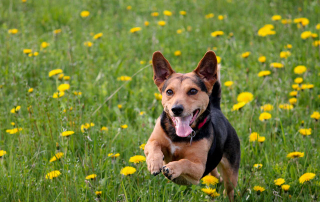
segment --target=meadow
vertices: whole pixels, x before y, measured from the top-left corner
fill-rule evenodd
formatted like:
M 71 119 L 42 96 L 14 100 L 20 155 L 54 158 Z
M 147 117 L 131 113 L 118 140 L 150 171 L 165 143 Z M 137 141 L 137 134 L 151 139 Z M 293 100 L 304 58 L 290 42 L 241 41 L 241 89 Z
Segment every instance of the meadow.
M 223 194 L 223 183 L 214 183 L 215 180 L 202 180 L 199 185 L 179 186 L 166 179 L 163 175 L 153 176 L 148 172 L 144 158 L 143 146 L 147 141 L 157 118 L 162 113 L 161 96 L 152 80 L 153 74 L 150 62 L 153 52 L 160 50 L 169 61 L 176 72 L 189 72 L 194 69 L 207 50 L 214 50 L 221 64 L 222 111 L 236 130 L 241 141 L 241 160 L 238 184 L 235 193 L 235 201 L 320 201 L 320 143 L 319 139 L 320 73 L 320 8 L 318 0 L 299 0 L 295 1 L 269 0 L 253 1 L 247 0 L 205 1 L 195 0 L 176 1 L 80 0 L 69 1 L 61 0 L 0 0 L 0 201 L 213 201 L 229 201 Z

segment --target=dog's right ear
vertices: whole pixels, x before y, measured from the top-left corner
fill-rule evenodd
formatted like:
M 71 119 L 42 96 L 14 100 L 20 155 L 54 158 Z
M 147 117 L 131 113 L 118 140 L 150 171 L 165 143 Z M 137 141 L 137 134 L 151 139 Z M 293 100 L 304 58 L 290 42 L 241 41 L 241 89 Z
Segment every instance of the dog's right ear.
M 173 69 L 171 68 L 170 64 L 165 58 L 160 51 L 157 51 L 153 53 L 152 62 L 153 66 L 154 78 L 153 76 L 154 82 L 158 87 L 160 91 L 164 82 L 171 74 L 175 73 Z

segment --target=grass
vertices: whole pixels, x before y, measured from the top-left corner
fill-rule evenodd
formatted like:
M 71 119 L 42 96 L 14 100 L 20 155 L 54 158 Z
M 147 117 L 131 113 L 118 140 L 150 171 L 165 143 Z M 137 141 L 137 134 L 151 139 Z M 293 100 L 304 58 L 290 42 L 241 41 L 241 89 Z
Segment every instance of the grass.
M 300 36 L 305 30 L 320 34 L 316 26 L 319 22 L 320 8 L 317 1 L 268 1 L 231 0 L 225 1 L 114 1 L 91 1 L 87 0 L 71 1 L 29 0 L 25 1 L 3 0 L 0 4 L 0 115 L 0 149 L 7 152 L 0 160 L 0 201 L 92 201 L 97 198 L 95 191 L 102 191 L 99 201 L 211 201 L 201 190 L 205 185 L 179 186 L 170 182 L 161 175 L 155 177 L 149 174 L 145 163 L 135 164 L 128 162 L 131 156 L 144 154 L 139 146 L 146 142 L 153 129 L 156 119 L 162 111 L 161 101 L 157 100 L 154 95 L 158 91 L 152 80 L 152 69 L 149 61 L 154 51 L 161 50 L 177 72 L 191 72 L 208 49 L 212 49 L 222 58 L 221 83 L 229 80 L 235 82 L 230 89 L 222 84 L 222 110 L 236 130 L 241 142 L 241 162 L 236 197 L 237 201 L 264 201 L 279 200 L 310 201 L 319 199 L 319 170 L 320 162 L 319 123 L 309 116 L 315 111 L 319 111 L 320 102 L 319 79 L 320 67 L 319 48 L 312 45 L 319 37 L 303 40 Z M 312 83 L 315 88 L 298 91 L 297 101 L 292 110 L 279 109 L 278 105 L 289 101 L 295 77 L 303 77 L 303 84 Z M 309 18 L 309 25 L 299 28 L 293 23 L 285 25 L 278 21 L 272 21 L 271 17 L 278 14 L 284 19 Z M 238 111 L 231 110 L 241 92 L 251 92 L 255 98 Z M 263 122 L 259 120 L 262 104 L 273 104 L 272 118 Z M 273 24 L 276 34 L 264 37 L 258 36 L 257 31 L 266 24 Z M 70 87 L 60 99 L 51 98 L 61 83 L 69 83 Z M 71 77 L 68 81 L 58 79 L 58 75 L 47 77 L 52 69 L 62 69 L 64 74 Z M 291 186 L 288 192 L 283 191 L 272 181 L 281 177 Z M 249 142 L 250 132 L 257 132 L 266 138 L 263 143 Z M 299 177 L 306 172 L 316 173 L 316 177 L 309 182 L 299 184 Z M 138 170 L 130 176 L 122 176 L 119 171 L 126 166 L 133 166 Z M 304 152 L 304 158 L 288 159 L 287 154 L 294 151 Z M 223 184 L 213 186 L 220 195 L 217 200 L 228 201 L 223 195 Z M 301 75 L 294 74 L 293 69 L 299 65 L 307 66 L 307 71 Z M 65 154 L 59 161 L 49 162 L 58 149 Z M 51 180 L 45 178 L 48 172 L 59 170 L 61 175 Z M 312 128 L 312 135 L 304 136 L 298 132 L 302 128 Z M 287 59 L 279 58 L 280 51 L 290 50 L 291 54 Z M 284 63 L 284 68 L 278 70 L 269 66 L 273 62 Z M 30 57 L 23 53 L 23 49 L 30 49 L 40 55 Z M 256 76 L 262 70 L 270 70 L 272 74 L 264 78 Z M 225 35 L 215 38 L 210 36 L 212 31 L 222 30 Z M 257 185 L 264 187 L 265 191 L 258 195 L 252 188 Z M 81 124 L 94 123 L 88 130 L 81 132 Z M 129 82 L 118 80 L 122 76 L 131 76 L 138 72 Z M 70 137 L 60 137 L 62 131 L 75 131 Z M 17 127 L 23 129 L 13 135 L 5 131 Z M 260 55 L 266 56 L 267 60 L 263 65 L 257 60 Z M 85 180 L 86 175 L 97 174 L 96 180 Z M 91 14 L 84 19 L 79 15 L 85 9 Z M 104 33 L 100 39 L 94 41 L 93 34 Z M 18 28 L 18 34 L 9 34 L 8 29 Z M 264 164 L 260 170 L 252 168 L 255 163 Z M 173 12 L 172 16 L 163 16 L 164 9 Z M 142 27 L 141 31 L 130 33 L 132 27 Z M 108 153 L 120 153 L 118 158 L 108 157 Z M 22 106 L 15 114 L 9 111 L 16 106 Z M 248 58 L 242 58 L 241 54 L 247 51 L 251 52 Z M 166 21 L 166 25 L 162 27 L 157 24 L 160 19 Z M 86 41 L 92 41 L 93 47 L 83 46 Z M 49 42 L 49 47 L 41 48 L 41 42 Z M 214 18 L 206 19 L 205 14 L 214 13 Z M 151 12 L 159 12 L 159 17 L 152 17 Z M 181 50 L 181 56 L 173 55 L 176 50 Z M 182 10 L 188 12 L 184 17 L 178 13 Z M 61 29 L 61 33 L 53 34 L 55 29 Z M 81 96 L 74 95 L 74 91 L 82 92 Z M 224 15 L 224 20 L 218 20 L 218 15 Z M 108 127 L 107 131 L 100 131 L 102 126 Z M 125 124 L 129 125 L 125 130 L 120 126 Z M 291 49 L 285 48 L 288 44 L 293 44 Z M 35 89 L 32 93 L 28 93 L 29 88 Z M 181 35 L 175 32 L 182 28 Z M 143 24 L 149 20 L 149 27 Z M 119 91 L 110 97 L 122 85 Z M 126 6 L 133 6 L 130 11 Z

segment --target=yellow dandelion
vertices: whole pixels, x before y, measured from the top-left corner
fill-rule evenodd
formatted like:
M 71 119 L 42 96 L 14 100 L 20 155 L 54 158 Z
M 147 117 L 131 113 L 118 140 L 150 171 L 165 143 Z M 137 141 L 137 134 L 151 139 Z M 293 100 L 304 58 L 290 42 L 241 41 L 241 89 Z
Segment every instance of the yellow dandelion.
M 125 175 L 125 176 L 130 175 L 136 172 L 136 169 L 135 168 L 130 166 L 125 166 L 127 167 L 122 168 L 120 172 L 120 174 Z
M 60 92 L 55 92 L 52 97 L 55 98 L 59 98 L 64 96 L 65 92 L 63 91 L 58 91 Z
M 258 35 L 262 37 L 268 36 L 269 35 L 274 35 L 277 33 L 273 30 L 274 28 L 274 26 L 270 24 L 267 24 L 265 25 L 261 28 L 258 30 Z
M 49 73 L 49 77 L 51 77 L 58 74 L 60 74 L 64 71 L 61 69 L 53 69 L 55 70 L 51 70 Z
M 300 34 L 302 35 L 300 35 L 303 40 L 304 38 L 304 40 L 308 38 L 311 38 L 312 36 L 312 32 L 310 31 L 304 31 L 304 32 Z
M 108 157 L 115 158 L 119 157 L 121 155 L 119 153 L 113 154 L 115 153 L 110 153 L 109 152 Z
M 64 76 L 63 79 L 64 80 L 66 81 L 70 80 L 70 76 Z
M 0 158 L 4 156 L 7 152 L 3 150 L 0 150 Z
M 285 191 L 285 192 L 289 190 L 290 186 L 291 185 L 283 185 L 282 184 L 281 189 Z
M 162 95 L 158 93 L 154 93 L 155 98 L 158 100 L 162 100 Z
M 218 18 L 218 20 L 223 20 L 224 18 L 224 16 L 223 15 L 219 15 Z
M 182 51 L 178 50 L 174 52 L 174 55 L 177 56 L 181 56 L 181 52 Z
M 213 18 L 214 16 L 214 14 L 212 13 L 210 13 L 206 15 L 205 16 L 206 19 Z
M 211 185 L 215 185 L 219 183 L 219 179 L 218 179 L 215 177 L 211 175 L 207 175 L 200 180 L 202 180 L 202 184 L 206 184 L 207 186 Z
M 320 113 L 318 111 L 314 111 L 310 117 L 316 120 L 319 120 L 320 118 Z
M 8 33 L 14 35 L 18 33 L 18 29 L 10 29 L 9 28 Z
M 151 16 L 155 17 L 159 16 L 159 13 L 157 12 L 153 12 L 152 11 Z
M 260 56 L 258 59 L 259 62 L 261 63 L 265 63 L 266 59 L 266 57 L 264 56 Z
M 301 128 L 300 130 L 299 128 L 299 133 L 302 135 L 306 136 L 311 135 L 312 131 L 312 129 L 310 128 Z
M 274 62 L 275 63 L 271 63 L 270 66 L 270 67 L 279 68 L 283 68 L 284 66 L 284 65 L 280 63 Z
M 307 181 L 309 181 L 315 177 L 316 175 L 313 173 L 307 173 L 303 174 L 299 179 L 299 182 L 302 184 Z
M 290 98 L 289 101 L 290 105 L 291 103 L 292 105 L 297 103 L 297 98 Z
M 101 131 L 108 131 L 108 127 L 102 126 L 100 130 Z
M 134 164 L 146 161 L 146 157 L 141 155 L 136 155 L 131 157 L 130 156 L 129 162 L 136 163 Z
M 252 142 L 257 141 L 259 136 L 260 135 L 256 132 L 252 132 L 249 137 L 249 141 Z
M 220 64 L 221 62 L 221 57 L 217 56 L 216 55 L 217 61 L 217 63 Z
M 131 7 L 130 5 L 126 7 L 127 10 L 131 10 L 132 9 L 132 5 Z
M 277 21 L 281 20 L 282 16 L 281 18 L 281 15 L 273 15 L 271 19 L 273 20 L 271 21 Z
M 96 178 L 98 176 L 96 174 L 92 174 L 85 177 L 87 178 L 84 179 L 88 180 L 92 180 Z
M 301 65 L 297 66 L 294 68 L 294 73 L 297 74 L 304 74 L 302 73 L 306 72 L 307 68 L 305 66 Z
M 172 16 L 172 12 L 167 10 L 166 10 L 162 12 L 164 13 L 163 14 L 167 16 Z
M 288 94 L 291 96 L 297 96 L 298 92 L 299 91 L 292 91 Z
M 303 78 L 299 77 L 298 77 L 293 81 L 298 84 L 299 84 L 303 82 Z
M 163 26 L 167 25 L 166 24 L 166 22 L 164 21 L 158 21 L 158 25 Z
M 291 104 L 279 104 L 279 108 L 282 109 L 289 110 L 293 109 L 293 105 Z
M 213 37 L 216 37 L 224 35 L 224 32 L 222 31 L 215 31 L 211 33 L 212 38 Z
M 269 104 L 264 104 L 266 105 L 261 106 L 261 110 L 265 111 L 269 111 L 273 110 L 273 105 Z
M 50 44 L 46 42 L 42 42 L 41 44 L 41 48 L 45 49 L 46 48 L 50 45 Z
M 240 102 L 238 103 L 233 105 L 232 110 L 232 111 L 236 111 L 240 109 L 247 104 L 245 103 L 247 102 Z
M 66 137 L 71 135 L 74 134 L 74 131 L 65 131 L 61 133 L 60 136 Z
M 223 84 L 227 87 L 229 87 L 233 85 L 233 81 L 227 81 Z
M 287 24 L 291 24 L 292 22 L 292 20 L 290 19 L 283 19 L 282 18 L 281 23 L 285 25 Z
M 182 15 L 186 15 L 188 13 L 185 11 L 180 11 L 179 14 Z
M 128 125 L 126 124 L 119 126 L 123 129 L 129 128 L 128 127 Z
M 52 32 L 55 34 L 55 35 L 61 33 L 62 30 L 61 29 L 57 29 Z
M 288 154 L 287 157 L 288 158 L 299 158 L 304 156 L 304 152 L 292 152 Z
M 25 54 L 29 54 L 32 53 L 32 49 L 23 49 L 23 53 Z
M 300 25 L 305 26 L 309 24 L 309 20 L 306 18 L 296 18 L 295 20 L 294 18 L 294 23 L 298 24 L 302 24 Z
M 258 77 L 263 77 L 267 76 L 271 74 L 271 71 L 267 70 L 265 71 L 261 71 L 258 73 Z
M 95 40 L 100 39 L 103 35 L 103 33 L 98 33 L 94 35 L 93 38 Z
M 254 98 L 252 93 L 248 92 L 243 92 L 239 94 L 237 98 L 238 103 L 239 102 L 243 102 L 247 103 L 253 100 Z
M 92 47 L 93 43 L 89 41 L 85 41 L 87 42 L 84 42 L 84 46 L 91 47 Z
M 85 10 L 86 11 L 82 11 L 80 14 L 81 17 L 84 18 L 88 17 L 90 14 L 90 12 Z
M 220 194 L 216 192 L 216 189 L 208 188 L 202 188 L 201 191 L 202 191 L 208 195 L 214 198 L 220 196 Z
M 291 52 L 289 51 L 281 51 L 280 54 L 280 58 L 288 58 L 291 54 Z
M 97 191 L 94 193 L 98 196 L 102 195 L 102 191 Z
M 279 178 L 275 180 L 274 181 L 275 185 L 280 186 L 283 184 L 284 184 L 285 180 L 283 178 Z
M 149 24 L 149 21 L 145 21 L 144 24 L 146 27 L 149 26 L 150 22 Z
M 70 85 L 68 84 L 60 84 L 57 89 L 58 91 L 63 92 L 70 89 Z
M 144 143 L 142 144 L 138 147 L 142 150 L 146 149 L 145 148 L 146 143 L 145 145 Z
M 136 32 L 141 31 L 141 27 L 133 27 L 135 28 L 131 28 L 130 31 L 131 33 L 135 33 Z
M 259 136 L 258 138 L 258 142 L 263 143 L 264 142 L 266 138 L 263 136 Z
M 47 174 L 46 174 L 45 178 L 48 179 L 52 179 L 57 177 L 61 175 L 61 172 L 57 170 L 50 172 Z
M 63 157 L 64 153 L 60 152 L 58 153 L 56 153 L 55 156 L 52 157 L 49 162 L 53 162 Z
M 118 77 L 117 80 L 124 81 L 130 81 L 133 79 L 131 77 L 127 76 L 120 76 L 122 77 Z
M 178 29 L 176 32 L 178 34 L 180 34 L 184 31 L 182 29 Z
M 261 192 L 265 191 L 265 188 L 264 188 L 260 186 L 255 186 L 254 185 L 253 190 L 257 192 Z
M 123 105 L 119 104 L 116 106 L 120 109 L 123 107 L 121 106 Z
M 254 163 L 253 168 L 260 169 L 261 169 L 263 165 L 261 164 L 255 164 Z
M 320 40 L 317 40 L 313 42 L 312 45 L 316 47 L 320 46 Z

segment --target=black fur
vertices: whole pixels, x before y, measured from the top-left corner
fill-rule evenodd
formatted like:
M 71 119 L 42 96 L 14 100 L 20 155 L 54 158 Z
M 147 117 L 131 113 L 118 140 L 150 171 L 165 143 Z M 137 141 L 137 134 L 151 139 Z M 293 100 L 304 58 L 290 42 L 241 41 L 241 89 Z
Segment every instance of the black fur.
M 220 106 L 221 94 L 221 90 L 220 83 L 216 82 L 209 97 L 209 102 L 208 106 L 206 110 L 197 120 L 196 128 L 192 128 L 196 133 L 196 134 L 192 141 L 198 141 L 205 138 L 212 142 L 210 150 L 209 149 L 205 172 L 204 172 L 203 176 L 204 176 L 211 172 L 219 163 L 221 160 L 223 155 L 227 158 L 230 164 L 233 168 L 234 172 L 238 171 L 240 163 L 240 143 L 236 132 L 221 111 Z M 177 136 L 173 123 L 170 117 L 163 111 L 161 115 L 161 125 L 168 137 L 174 142 L 190 142 L 190 138 L 185 138 Z M 207 116 L 207 122 L 198 130 L 199 123 L 203 122 Z

